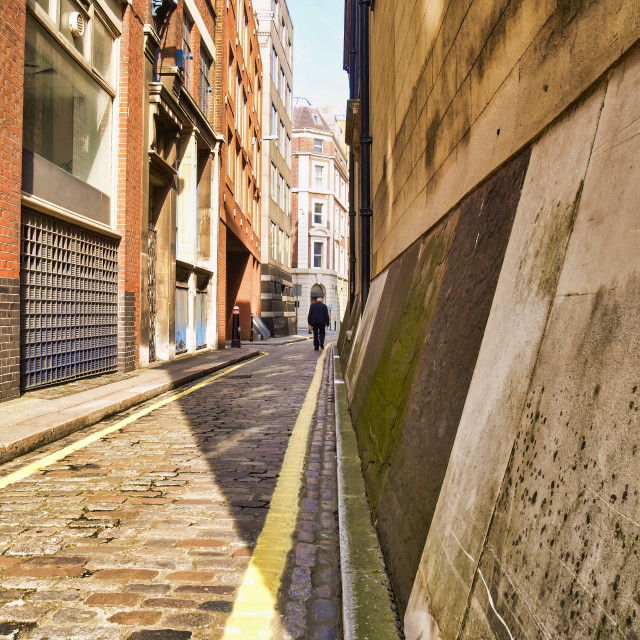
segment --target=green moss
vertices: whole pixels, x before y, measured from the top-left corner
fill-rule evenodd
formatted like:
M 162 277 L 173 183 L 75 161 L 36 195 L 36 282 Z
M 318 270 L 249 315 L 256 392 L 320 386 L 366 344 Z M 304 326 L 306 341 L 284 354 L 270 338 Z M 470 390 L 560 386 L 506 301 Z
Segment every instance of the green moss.
M 403 309 L 395 326 L 377 328 L 378 335 L 386 336 L 378 363 L 356 422 L 356 430 L 363 460 L 369 461 L 365 470 L 370 505 L 375 519 L 377 515 L 377 508 L 391 458 L 400 433 L 400 427 L 410 394 L 422 349 L 427 338 L 446 261 L 454 234 L 455 220 L 451 219 L 441 225 L 422 242 L 418 260 L 413 269 L 404 269 L 412 275 L 406 300 L 393 300 L 394 292 L 385 290 L 383 297 L 390 304 Z M 387 281 L 387 289 L 394 286 L 393 282 Z
M 539 270 L 538 293 L 547 298 L 554 296 L 555 294 L 568 240 L 571 234 L 579 207 L 584 181 L 581 182 L 573 202 L 563 209 L 558 205 L 559 209 L 551 224 L 545 231 L 545 238 L 536 256 L 539 260 Z

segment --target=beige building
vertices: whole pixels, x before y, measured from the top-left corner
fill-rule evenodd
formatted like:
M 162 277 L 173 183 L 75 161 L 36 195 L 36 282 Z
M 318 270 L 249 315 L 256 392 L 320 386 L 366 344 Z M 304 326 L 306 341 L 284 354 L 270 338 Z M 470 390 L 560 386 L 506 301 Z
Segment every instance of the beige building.
M 258 37 L 264 72 L 263 89 L 262 203 L 261 251 L 261 317 L 274 336 L 283 336 L 295 333 L 295 311 L 291 270 L 291 246 L 292 228 L 291 219 L 292 149 L 293 28 L 287 5 L 285 0 L 254 0 L 254 8 L 258 24 Z
M 478 1 L 408 2 L 347 0 L 345 62 L 352 81 L 346 135 L 353 150 L 354 218 L 357 266 L 352 311 L 340 341 L 340 356 L 371 509 L 407 639 L 640 638 L 638 535 L 640 508 L 639 422 L 640 316 L 640 15 L 638 2 L 603 0 L 596 2 Z
M 293 247 L 293 278 L 299 289 L 297 323 L 300 331 L 306 331 L 309 305 L 322 294 L 326 305 L 330 308 L 331 330 L 340 329 L 347 303 L 348 241 L 347 212 L 348 208 L 348 182 L 347 159 L 341 143 L 343 134 L 331 109 L 302 106 L 294 107 L 293 138 L 294 157 L 293 166 L 294 180 L 293 203 L 294 238 Z

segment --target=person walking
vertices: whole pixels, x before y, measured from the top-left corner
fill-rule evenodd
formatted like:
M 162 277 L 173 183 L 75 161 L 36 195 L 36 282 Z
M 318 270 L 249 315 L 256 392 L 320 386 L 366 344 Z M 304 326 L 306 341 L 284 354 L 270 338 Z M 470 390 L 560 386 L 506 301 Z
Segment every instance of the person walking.
M 327 307 L 323 302 L 323 297 L 319 296 L 316 301 L 310 305 L 308 316 L 308 324 L 312 327 L 313 331 L 314 350 L 324 349 L 325 332 L 325 328 L 328 328 L 330 324 L 329 312 Z

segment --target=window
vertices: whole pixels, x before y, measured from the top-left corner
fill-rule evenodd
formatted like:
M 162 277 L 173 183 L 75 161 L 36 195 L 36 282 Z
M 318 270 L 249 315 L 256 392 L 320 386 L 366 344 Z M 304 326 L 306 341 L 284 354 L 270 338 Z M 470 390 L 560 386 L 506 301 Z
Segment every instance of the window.
M 270 195 L 273 200 L 276 201 L 277 185 L 277 180 L 278 172 L 275 164 L 271 163 L 271 191 Z
M 112 132 L 112 96 L 86 71 L 69 56 L 58 42 L 27 12 L 25 56 L 23 146 L 79 179 L 106 194 L 111 192 Z
M 242 34 L 243 50 L 245 55 L 245 59 L 248 59 L 249 48 L 248 45 L 248 18 L 245 11 L 245 15 L 242 30 Z
M 324 203 L 320 202 L 314 202 L 313 221 L 313 225 L 323 225 L 324 213 Z
M 284 18 L 281 20 L 280 36 L 283 46 L 286 40 L 286 28 Z
M 338 260 L 339 262 L 339 246 L 338 242 L 335 242 L 334 244 L 333 265 L 333 269 L 337 271 L 339 267 Z
M 229 88 L 229 92 L 232 96 L 234 88 L 234 80 L 235 76 L 234 69 L 234 56 L 230 47 L 229 54 L 229 67 L 228 72 Z
M 104 24 L 97 18 L 93 18 L 93 43 L 92 58 L 93 66 L 101 76 L 111 83 L 114 83 L 115 70 L 113 62 L 114 37 Z
M 317 114 L 313 114 L 313 119 L 316 124 L 320 124 L 321 122 L 320 118 Z
M 276 260 L 276 253 L 277 231 L 277 226 L 274 222 L 270 222 L 270 250 L 269 254 L 271 259 Z
M 200 107 L 205 117 L 209 117 L 210 91 L 211 93 L 210 80 L 210 73 L 212 60 L 204 49 L 201 49 L 200 64 Z
M 317 153 L 322 154 L 323 152 L 323 141 L 320 139 L 314 139 L 314 153 Z
M 279 148 L 284 158 L 285 156 L 285 129 L 284 124 L 281 119 L 279 122 L 279 129 L 278 136 L 279 144 Z
M 277 53 L 274 46 L 272 47 L 271 70 L 271 76 L 273 84 L 277 81 L 278 75 L 277 77 L 278 61 Z
M 291 161 L 291 139 L 289 135 L 287 133 L 286 137 L 285 158 L 289 164 Z
M 242 123 L 243 129 L 242 134 L 246 145 L 249 142 L 250 122 L 248 110 L 247 105 L 248 103 L 246 94 L 243 90 L 242 109 Z
M 274 21 L 277 21 L 278 13 L 278 0 L 272 0 L 272 5 L 273 17 Z
M 236 144 L 235 172 L 235 176 L 234 193 L 236 202 L 240 203 L 241 179 L 242 181 L 241 168 L 241 154 L 240 147 Z
M 229 177 L 233 178 L 235 169 L 234 162 L 235 156 L 234 152 L 233 139 L 233 135 L 230 129 L 228 130 L 227 147 L 228 154 L 227 161 L 227 165 L 228 173 Z
M 285 266 L 290 267 L 291 265 L 291 246 L 290 241 L 291 239 L 289 235 L 285 235 L 285 240 L 286 244 L 285 251 Z
M 236 82 L 235 105 L 236 129 L 241 129 L 238 125 L 241 116 L 239 110 L 241 105 L 242 95 L 242 79 L 239 70 L 236 74 Z
M 279 248 L 279 255 L 278 260 L 281 264 L 285 264 L 285 252 L 284 231 L 281 229 L 278 230 L 279 234 L 278 242 Z
M 191 46 L 190 46 L 193 23 L 185 13 L 183 16 L 182 41 L 184 77 L 184 86 L 189 92 L 191 89 L 191 60 L 193 56 L 191 52 Z
M 313 242 L 313 268 L 323 268 L 323 242 Z
M 284 105 L 285 102 L 285 90 L 286 82 L 285 73 L 282 67 L 280 68 L 279 91 L 279 95 Z
M 285 196 L 284 179 L 282 175 L 283 174 L 279 174 L 278 183 L 278 203 L 280 208 L 284 210 L 284 200 Z
M 289 185 L 285 183 L 285 204 L 284 213 L 288 216 L 290 216 L 291 190 L 291 189 Z
M 277 117 L 277 110 L 274 104 L 272 102 L 271 117 L 270 132 L 272 136 L 276 136 L 278 134 L 277 127 L 278 118 Z
M 291 89 L 288 83 L 286 86 L 286 100 L 285 105 L 288 113 L 291 114 Z
M 315 188 L 320 189 L 324 189 L 324 167 L 320 165 L 314 165 L 314 184 Z

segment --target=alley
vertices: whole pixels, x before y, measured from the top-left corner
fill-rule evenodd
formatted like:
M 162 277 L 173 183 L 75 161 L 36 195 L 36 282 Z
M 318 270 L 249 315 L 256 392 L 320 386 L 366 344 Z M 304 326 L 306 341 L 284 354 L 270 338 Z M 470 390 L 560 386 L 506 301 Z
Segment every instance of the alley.
M 340 638 L 339 563 L 335 486 L 335 438 L 331 401 L 333 379 L 327 351 L 318 356 L 308 342 L 268 348 L 269 353 L 167 394 L 7 464 L 0 468 L 0 559 L 0 637 L 17 639 L 104 640 L 185 640 L 189 638 Z M 306 464 L 304 491 L 299 479 Z M 64 459 L 57 452 L 69 446 Z

